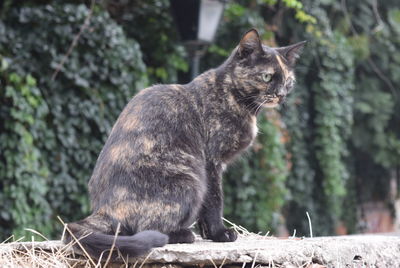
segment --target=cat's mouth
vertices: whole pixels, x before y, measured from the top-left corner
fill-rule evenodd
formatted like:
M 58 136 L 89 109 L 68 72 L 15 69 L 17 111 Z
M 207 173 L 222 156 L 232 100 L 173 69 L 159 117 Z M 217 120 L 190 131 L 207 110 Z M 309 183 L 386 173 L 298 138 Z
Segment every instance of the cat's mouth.
M 282 101 L 282 98 L 278 97 L 279 96 L 271 95 L 273 96 L 269 95 L 271 96 L 267 96 L 267 98 L 263 103 L 263 107 L 269 108 L 273 108 L 278 106 Z

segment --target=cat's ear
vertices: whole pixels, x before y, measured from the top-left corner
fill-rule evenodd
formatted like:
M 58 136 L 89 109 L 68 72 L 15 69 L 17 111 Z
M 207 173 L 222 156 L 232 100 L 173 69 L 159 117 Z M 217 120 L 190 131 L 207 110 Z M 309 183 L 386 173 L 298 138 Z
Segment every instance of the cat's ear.
M 303 48 L 307 41 L 302 41 L 295 44 L 289 46 L 277 48 L 276 50 L 287 60 L 290 65 L 294 65 L 296 61 L 299 57 L 301 53 Z
M 238 52 L 240 56 L 241 57 L 245 57 L 253 53 L 253 52 L 262 51 L 262 44 L 258 33 L 256 29 L 251 29 L 243 35 L 238 47 Z

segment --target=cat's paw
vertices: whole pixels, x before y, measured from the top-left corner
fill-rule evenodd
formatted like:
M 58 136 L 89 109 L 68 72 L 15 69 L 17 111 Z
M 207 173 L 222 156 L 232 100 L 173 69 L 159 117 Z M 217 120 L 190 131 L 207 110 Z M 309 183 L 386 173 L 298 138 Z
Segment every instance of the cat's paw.
M 211 237 L 210 237 L 212 241 L 217 242 L 234 242 L 237 238 L 237 234 L 235 230 L 234 229 L 230 229 L 224 228 Z
M 169 234 L 169 244 L 184 243 L 192 243 L 195 241 L 195 237 L 193 233 L 190 229 L 181 229 L 181 230 L 173 232 Z

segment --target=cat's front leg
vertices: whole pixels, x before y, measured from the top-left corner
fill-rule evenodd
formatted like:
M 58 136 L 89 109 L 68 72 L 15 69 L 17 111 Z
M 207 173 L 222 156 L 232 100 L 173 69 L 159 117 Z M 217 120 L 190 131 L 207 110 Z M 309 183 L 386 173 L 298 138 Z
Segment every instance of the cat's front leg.
M 207 192 L 204 199 L 202 207 L 200 211 L 198 223 L 201 235 L 203 238 L 210 239 L 216 242 L 234 242 L 237 238 L 237 233 L 233 229 L 229 229 L 225 227 L 222 220 L 223 204 L 222 177 L 222 169 L 220 165 L 216 165 L 213 163 L 207 163 Z

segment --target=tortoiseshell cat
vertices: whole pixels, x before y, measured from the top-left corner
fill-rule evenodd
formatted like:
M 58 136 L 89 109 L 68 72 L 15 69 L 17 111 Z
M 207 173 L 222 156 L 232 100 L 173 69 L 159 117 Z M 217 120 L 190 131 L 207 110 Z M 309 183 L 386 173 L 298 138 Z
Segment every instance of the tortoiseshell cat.
M 272 48 L 262 45 L 257 31 L 253 29 L 245 34 L 237 47 L 223 64 L 202 74 L 186 85 L 158 85 L 142 90 L 129 102 L 118 118 L 105 145 L 100 154 L 92 176 L 89 182 L 89 190 L 93 213 L 85 219 L 68 225 L 73 234 L 93 257 L 98 258 L 102 252 L 110 249 L 119 222 L 121 230 L 114 246 L 124 255 L 136 256 L 146 253 L 153 247 L 159 247 L 169 243 L 193 243 L 194 235 L 188 228 L 197 220 L 202 237 L 218 242 L 236 241 L 237 235 L 233 230 L 225 227 L 222 221 L 222 211 L 223 203 L 221 175 L 224 169 L 234 158 L 251 145 L 257 134 L 256 115 L 261 107 L 276 107 L 293 88 L 295 79 L 293 68 L 304 42 L 281 48 Z

